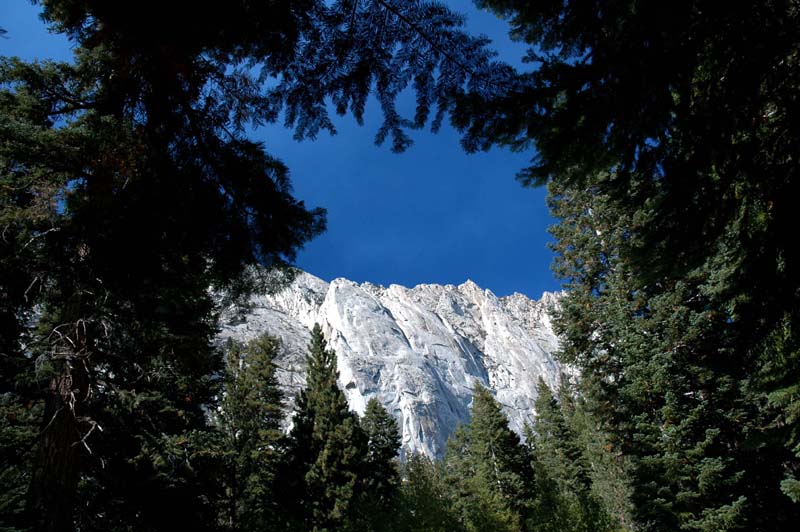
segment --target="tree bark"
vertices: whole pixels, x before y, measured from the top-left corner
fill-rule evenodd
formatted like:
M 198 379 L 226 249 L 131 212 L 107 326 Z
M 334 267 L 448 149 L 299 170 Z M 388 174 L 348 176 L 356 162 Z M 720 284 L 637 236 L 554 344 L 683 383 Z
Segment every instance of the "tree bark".
M 89 390 L 87 369 L 81 360 L 75 357 L 67 357 L 63 362 L 62 371 L 50 380 L 46 399 L 43 426 L 39 440 L 38 460 L 34 467 L 29 493 L 27 508 L 34 530 L 42 532 L 65 532 L 74 530 L 74 513 L 81 458 L 86 424 L 82 415 Z

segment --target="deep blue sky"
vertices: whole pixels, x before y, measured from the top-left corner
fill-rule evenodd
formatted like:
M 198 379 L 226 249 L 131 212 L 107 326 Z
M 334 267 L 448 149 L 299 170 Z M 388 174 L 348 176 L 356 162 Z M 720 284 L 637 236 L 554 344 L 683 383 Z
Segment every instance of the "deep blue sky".
M 538 298 L 542 291 L 559 289 L 549 269 L 553 254 L 545 247 L 550 238 L 545 229 L 553 223 L 544 204 L 545 190 L 522 188 L 513 177 L 530 159 L 531 154 L 517 154 L 497 148 L 487 153 L 467 155 L 460 149 L 458 133 L 445 126 L 436 136 L 427 131 L 416 132 L 414 145 L 404 154 L 392 154 L 388 143 L 378 148 L 372 143 L 382 117 L 374 100 L 367 110 L 364 126 L 358 126 L 350 116 L 336 119 L 337 136 L 322 134 L 314 141 L 295 142 L 290 132 L 277 125 L 256 130 L 252 136 L 264 141 L 270 153 L 282 159 L 290 167 L 295 196 L 312 206 L 322 206 L 328 210 L 328 231 L 307 245 L 296 260 L 299 267 L 327 280 L 339 277 L 382 284 L 461 283 L 468 278 L 502 296 L 516 291 Z M 71 59 L 70 47 L 62 35 L 49 34 L 37 15 L 39 11 L 26 0 L 1 0 L 0 5 L 0 26 L 9 32 L 0 42 L 0 55 L 17 55 L 26 59 L 44 58 Z M 517 66 L 525 48 L 507 38 L 505 24 L 492 15 L 475 9 L 470 0 L 449 0 L 451 7 L 468 15 L 468 30 L 490 36 L 501 58 Z

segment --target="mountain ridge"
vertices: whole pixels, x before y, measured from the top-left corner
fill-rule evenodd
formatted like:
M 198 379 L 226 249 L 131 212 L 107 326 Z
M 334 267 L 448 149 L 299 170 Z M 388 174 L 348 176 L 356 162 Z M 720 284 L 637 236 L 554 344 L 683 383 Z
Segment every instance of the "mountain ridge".
M 541 376 L 550 387 L 556 389 L 563 369 L 553 356 L 558 347 L 548 311 L 557 303 L 558 293 L 545 292 L 539 302 L 519 293 L 498 297 L 469 279 L 460 285 L 420 284 L 411 288 L 396 284 L 385 286 L 339 278 L 327 282 L 303 271 L 286 287 L 274 293 L 253 295 L 245 308 L 230 306 L 222 313 L 220 338 L 246 340 L 267 332 L 283 342 L 277 361 L 278 377 L 292 405 L 293 397 L 305 384 L 305 358 L 312 325 L 319 322 L 330 348 L 336 351 L 341 386 L 352 409 L 362 415 L 368 399 L 375 396 L 398 421 L 402 437 L 403 452 L 414 451 L 437 457 L 443 454 L 447 439 L 458 424 L 468 421 L 472 387 L 476 381 L 489 388 L 503 407 L 512 428 L 520 433 L 526 423 L 532 422 L 537 380 Z

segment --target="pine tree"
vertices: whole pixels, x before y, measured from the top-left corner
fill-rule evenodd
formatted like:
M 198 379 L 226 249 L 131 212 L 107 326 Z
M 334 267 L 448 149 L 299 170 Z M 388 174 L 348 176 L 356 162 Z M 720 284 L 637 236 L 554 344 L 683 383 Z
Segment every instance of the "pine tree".
M 203 151 L 203 156 L 250 165 L 252 182 L 240 181 L 243 205 L 234 207 L 224 198 L 222 184 L 202 169 L 195 141 L 164 125 L 182 111 L 130 110 L 122 87 L 108 87 L 110 67 L 98 82 L 97 70 L 105 52 L 84 50 L 74 65 L 26 64 L 13 60 L 2 61 L 4 137 L 1 167 L 4 185 L 19 186 L 19 194 L 2 194 L 2 214 L 9 227 L 2 266 L 20 277 L 1 280 L 25 285 L 12 288 L 1 312 L 12 322 L 3 332 L 4 381 L 14 387 L 21 404 L 42 404 L 38 445 L 28 478 L 28 518 L 41 530 L 71 530 L 75 527 L 149 530 L 174 524 L 201 530 L 214 524 L 206 499 L 209 480 L 201 466 L 209 433 L 206 412 L 216 394 L 215 374 L 221 362 L 211 341 L 216 333 L 213 300 L 207 288 L 234 286 L 248 263 L 278 264 L 320 228 L 320 214 L 308 211 L 288 194 L 284 168 L 241 142 Z M 261 212 L 266 221 L 276 210 L 283 213 L 260 230 L 243 212 Z M 213 125 L 198 122 L 197 127 L 210 135 Z M 127 78 L 132 86 L 142 81 L 142 76 Z M 16 268 L 30 258 L 26 272 Z M 243 170 L 228 168 L 228 177 Z
M 363 489 L 383 505 L 391 505 L 399 486 L 399 472 L 398 455 L 401 445 L 399 432 L 396 421 L 388 413 L 376 398 L 372 398 L 368 401 L 364 416 L 361 420 L 361 426 L 367 438 L 368 450 L 365 462 L 366 476 Z
M 570 530 L 574 526 L 576 517 L 574 508 L 565 497 L 554 474 L 543 461 L 538 458 L 534 444 L 536 435 L 531 425 L 526 425 L 524 429 L 526 444 L 530 458 L 533 478 L 533 496 L 526 522 L 527 530 L 538 532 L 558 532 Z
M 476 383 L 473 396 L 472 417 L 470 423 L 459 428 L 450 438 L 444 462 L 446 484 L 451 486 L 455 509 L 465 529 L 469 531 L 494 530 L 521 530 L 530 500 L 530 483 L 532 478 L 524 450 L 517 435 L 509 429 L 508 422 L 499 405 L 487 389 Z
M 558 404 L 574 437 L 575 445 L 581 450 L 582 458 L 591 478 L 591 494 L 611 522 L 628 531 L 633 523 L 632 514 L 630 481 L 626 457 L 620 452 L 618 444 L 603 428 L 589 403 L 587 396 L 579 393 L 569 377 L 563 374 L 558 393 Z
M 221 449 L 225 490 L 224 521 L 228 529 L 248 531 L 271 529 L 276 523 L 278 510 L 275 492 L 279 487 L 275 482 L 278 465 L 283 458 L 284 437 L 280 427 L 283 419 L 282 394 L 278 386 L 273 359 L 277 356 L 280 345 L 278 340 L 265 335 L 243 345 L 230 341 L 226 346 L 226 363 L 223 378 L 223 398 L 220 403 L 220 412 L 216 418 L 216 424 L 221 433 Z
M 398 516 L 398 493 L 400 485 L 400 477 L 398 455 L 401 445 L 399 432 L 396 421 L 374 396 L 368 401 L 364 415 L 361 419 L 361 428 L 366 438 L 367 448 L 360 475 L 361 479 L 358 487 L 359 493 L 357 505 L 358 518 L 354 528 L 358 530 L 386 531 L 393 527 Z
M 314 325 L 309 351 L 306 387 L 297 398 L 293 427 L 291 431 L 288 451 L 290 462 L 285 477 L 290 484 L 287 488 L 290 513 L 299 518 L 306 530 L 329 531 L 340 529 L 349 523 L 353 512 L 364 459 L 367 453 L 366 438 L 359 425 L 357 416 L 349 410 L 345 396 L 337 384 L 336 353 L 328 349 L 319 324 Z
M 485 39 L 472 39 L 459 30 L 463 20 L 436 3 L 394 5 L 393 1 L 229 2 L 224 9 L 204 10 L 187 1 L 40 0 L 45 21 L 72 40 L 76 56 L 73 64 L 29 63 L 4 58 L 0 66 L 0 133 L 0 219 L 4 228 L 0 246 L 0 345 L 4 395 L 14 389 L 15 408 L 41 407 L 41 434 L 29 477 L 28 516 L 40 529 L 192 527 L 199 530 L 210 524 L 206 491 L 214 480 L 203 473 L 204 448 L 212 436 L 205 413 L 216 397 L 221 358 L 211 342 L 215 334 L 215 304 L 208 287 L 244 294 L 254 289 L 252 267 L 282 267 L 293 260 L 297 248 L 324 229 L 324 212 L 308 209 L 291 196 L 287 168 L 244 135 L 247 127 L 284 118 L 299 139 L 334 130 L 326 105 L 331 100 L 339 113 L 351 112 L 360 122 L 368 96 L 375 90 L 386 118 L 375 140 L 392 139 L 393 149 L 402 150 L 411 142 L 405 130 L 423 126 L 433 111 L 436 128 L 461 87 L 477 78 L 464 65 L 492 69 Z M 393 104 L 397 95 L 412 83 L 419 98 L 414 120 L 401 117 Z
M 9 392 L 0 394 L 0 531 L 9 532 L 25 529 L 24 513 L 25 503 L 38 430 L 38 421 L 41 416 L 41 404 L 24 404 L 18 395 Z
M 634 218 L 607 195 L 592 191 L 573 191 L 553 185 L 555 213 L 563 220 L 556 230 L 563 253 L 557 262 L 564 273 L 574 277 L 574 289 L 563 301 L 559 326 L 565 337 L 563 355 L 584 368 L 583 388 L 592 398 L 596 412 L 607 420 L 614 439 L 629 463 L 635 519 L 644 530 L 723 530 L 746 526 L 758 531 L 783 527 L 795 510 L 781 502 L 780 481 L 788 455 L 779 450 L 782 444 L 761 429 L 775 413 L 746 371 L 741 345 L 736 343 L 738 325 L 716 309 L 703 283 L 714 274 L 706 266 L 695 271 L 690 280 L 664 278 L 658 285 L 642 286 L 629 260 L 622 259 Z M 755 513 L 749 504 L 764 510 Z
M 547 385 L 540 379 L 537 386 L 536 421 L 529 434 L 529 445 L 534 462 L 539 488 L 534 530 L 559 530 L 581 532 L 612 530 L 612 522 L 601 502 L 593 490 L 593 475 L 587 459 L 585 449 L 581 447 L 577 435 L 570 425 L 560 403 L 555 398 Z
M 461 100 L 454 118 L 468 150 L 487 149 L 495 143 L 518 149 L 537 148 L 531 165 L 518 174 L 524 185 L 549 184 L 555 225 L 556 270 L 570 290 L 558 313 L 557 326 L 564 340 L 562 359 L 581 368 L 583 391 L 629 462 L 637 526 L 645 530 L 782 530 L 800 518 L 797 496 L 799 426 L 798 401 L 800 252 L 793 229 L 799 223 L 794 201 L 800 191 L 795 160 L 800 132 L 795 95 L 800 85 L 800 69 L 795 61 L 800 13 L 792 3 L 771 1 L 720 7 L 683 1 L 668 7 L 647 1 L 612 3 L 589 0 L 556 4 L 500 0 L 480 1 L 510 22 L 513 36 L 529 45 L 527 58 L 538 67 L 517 77 L 517 86 L 501 95 L 471 94 Z
M 508 421 L 499 404 L 494 398 L 489 390 L 477 383 L 473 394 L 472 417 L 470 424 L 471 453 L 479 460 L 479 467 L 485 471 L 481 473 L 491 482 L 508 502 L 509 506 L 520 515 L 524 514 L 530 493 L 528 483 L 530 475 L 525 454 L 519 438 L 508 426 Z
M 445 485 L 443 477 L 436 464 L 423 454 L 415 453 L 409 456 L 404 465 L 403 482 L 401 486 L 400 509 L 402 518 L 398 529 L 407 532 L 451 532 L 463 529 L 458 520 L 458 516 L 454 513 L 452 500 L 447 497 L 448 489 Z

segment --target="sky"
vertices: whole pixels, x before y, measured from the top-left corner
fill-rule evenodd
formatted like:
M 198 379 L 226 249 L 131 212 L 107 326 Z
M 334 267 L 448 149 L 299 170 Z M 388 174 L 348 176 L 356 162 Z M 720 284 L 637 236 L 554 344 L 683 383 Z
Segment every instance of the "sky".
M 546 244 L 552 240 L 546 229 L 554 223 L 545 206 L 545 189 L 521 187 L 514 174 L 528 163 L 533 153 L 515 153 L 499 148 L 479 154 L 466 154 L 460 147 L 458 133 L 446 125 L 436 135 L 426 130 L 413 132 L 414 145 L 402 154 L 391 153 L 389 142 L 379 147 L 373 143 L 382 117 L 374 99 L 368 106 L 363 127 L 350 116 L 336 117 L 337 136 L 321 133 L 316 140 L 294 141 L 291 132 L 277 124 L 253 130 L 252 137 L 265 143 L 268 152 L 284 161 L 290 169 L 295 197 L 304 201 L 308 207 L 324 207 L 328 213 L 328 230 L 305 246 L 295 261 L 299 267 L 328 281 L 341 276 L 359 282 L 413 286 L 423 283 L 459 284 L 469 279 L 501 296 L 519 292 L 534 298 L 560 287 L 549 269 L 553 256 Z M 24 59 L 71 59 L 69 43 L 63 36 L 49 33 L 29 0 L 1 0 L 0 5 L 0 26 L 9 32 L 0 39 L 0 55 L 17 55 Z M 518 67 L 525 47 L 508 39 L 506 24 L 493 15 L 476 9 L 469 0 L 448 0 L 454 10 L 467 14 L 467 30 L 489 36 L 500 58 Z M 412 114 L 411 99 L 403 100 L 400 106 Z

